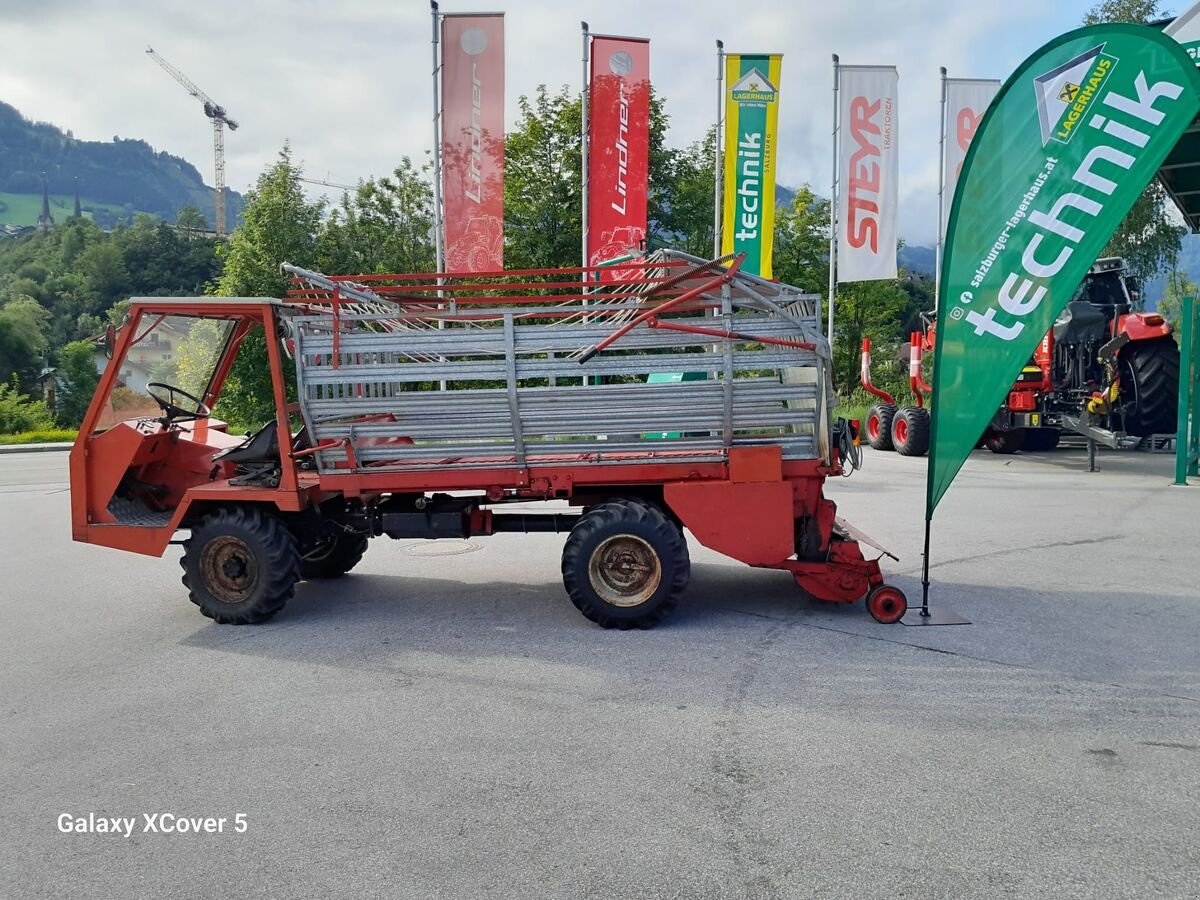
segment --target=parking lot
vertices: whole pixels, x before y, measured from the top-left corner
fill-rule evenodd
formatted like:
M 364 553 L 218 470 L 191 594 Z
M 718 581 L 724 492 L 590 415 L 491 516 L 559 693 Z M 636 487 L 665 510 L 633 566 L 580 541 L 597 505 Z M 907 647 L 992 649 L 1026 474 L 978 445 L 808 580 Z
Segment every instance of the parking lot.
M 875 624 L 860 605 L 834 608 L 806 600 L 783 573 L 749 569 L 691 544 L 693 576 L 685 604 L 655 632 L 605 632 L 583 619 L 566 599 L 558 572 L 561 537 L 508 535 L 470 541 L 375 543 L 358 569 L 340 582 L 300 585 L 295 600 L 267 626 L 213 626 L 187 601 L 174 548 L 163 561 L 70 542 L 65 453 L 0 455 L 0 717 L 0 896 L 115 896 L 644 897 L 714 898 L 827 897 L 1188 897 L 1200 894 L 1200 486 L 1171 487 L 1171 456 L 1102 453 L 1102 472 L 1088 474 L 1082 450 L 1027 456 L 974 454 L 937 512 L 932 549 L 933 600 L 971 619 L 970 626 L 922 628 Z M 844 517 L 902 558 L 884 569 L 918 601 L 925 460 L 868 452 L 863 472 L 828 485 Z M 59 815 L 246 817 L 245 833 L 116 835 L 60 833 Z

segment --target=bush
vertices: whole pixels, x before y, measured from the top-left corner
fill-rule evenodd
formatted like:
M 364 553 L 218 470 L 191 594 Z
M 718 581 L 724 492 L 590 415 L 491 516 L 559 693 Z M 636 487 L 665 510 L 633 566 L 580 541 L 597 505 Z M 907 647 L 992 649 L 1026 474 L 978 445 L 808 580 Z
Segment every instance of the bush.
M 47 431 L 54 428 L 54 418 L 44 401 L 33 399 L 26 395 L 20 394 L 15 378 L 12 384 L 0 384 L 0 434 L 16 434 L 24 432 Z
M 46 443 L 58 443 L 73 442 L 77 435 L 76 431 L 55 429 L 43 431 L 29 431 L 16 434 L 6 434 L 0 435 L 0 445 L 12 445 Z

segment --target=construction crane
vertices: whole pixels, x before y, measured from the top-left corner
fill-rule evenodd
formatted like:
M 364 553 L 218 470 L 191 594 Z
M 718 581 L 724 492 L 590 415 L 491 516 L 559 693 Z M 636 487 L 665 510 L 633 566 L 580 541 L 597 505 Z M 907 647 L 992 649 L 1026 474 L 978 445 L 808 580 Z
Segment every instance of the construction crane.
M 145 52 L 194 97 L 202 103 L 205 115 L 212 121 L 214 138 L 215 192 L 214 212 L 215 216 L 215 232 L 218 237 L 224 236 L 226 232 L 224 145 L 224 129 L 227 125 L 231 131 L 238 129 L 238 122 L 228 116 L 225 109 L 214 101 L 189 79 L 149 46 Z
M 334 182 L 326 179 L 318 179 L 303 177 L 299 177 L 298 180 L 309 184 L 320 185 L 336 188 L 348 191 L 352 191 L 356 190 L 356 186 L 352 185 Z

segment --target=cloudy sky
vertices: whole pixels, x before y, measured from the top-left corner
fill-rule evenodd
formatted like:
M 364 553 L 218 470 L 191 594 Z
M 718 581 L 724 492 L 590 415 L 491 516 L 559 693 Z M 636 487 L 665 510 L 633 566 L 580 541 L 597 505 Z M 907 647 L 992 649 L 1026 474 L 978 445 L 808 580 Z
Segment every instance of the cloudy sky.
M 185 156 L 212 180 L 211 131 L 197 104 L 143 53 L 150 44 L 227 109 L 243 126 L 227 138 L 227 181 L 243 192 L 288 139 L 309 176 L 343 182 L 386 173 L 405 155 L 424 160 L 431 144 L 430 15 L 428 0 L 0 0 L 5 52 L 0 58 L 0 97 L 33 119 L 50 121 L 84 139 L 143 138 L 158 149 Z M 713 120 L 715 105 L 715 39 L 722 38 L 728 50 L 783 52 L 778 178 L 785 185 L 811 184 L 827 193 L 831 150 L 831 52 L 848 64 L 895 64 L 900 70 L 901 236 L 912 243 L 932 243 L 936 222 L 938 66 L 946 66 L 952 76 L 1003 78 L 1039 44 L 1077 25 L 1094 0 L 1011 0 L 965 3 L 954 0 L 739 0 L 442 0 L 443 12 L 506 11 L 508 120 L 515 120 L 516 98 L 540 85 L 579 85 L 581 18 L 595 31 L 650 37 L 652 78 L 671 115 L 670 143 L 680 146 L 700 137 Z

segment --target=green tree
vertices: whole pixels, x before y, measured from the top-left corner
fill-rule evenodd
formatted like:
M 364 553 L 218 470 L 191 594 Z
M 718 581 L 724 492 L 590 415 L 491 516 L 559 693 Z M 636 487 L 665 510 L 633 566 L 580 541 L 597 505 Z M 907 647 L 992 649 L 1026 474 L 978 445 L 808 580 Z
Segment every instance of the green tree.
M 1174 269 L 1170 274 L 1165 285 L 1163 297 L 1158 301 L 1157 310 L 1171 325 L 1177 334 L 1182 324 L 1182 298 L 1187 297 L 1200 298 L 1200 288 L 1184 273 Z
M 175 227 L 189 241 L 208 231 L 208 224 L 202 213 L 194 206 L 188 205 L 181 208 L 177 214 Z
M 774 275 L 782 282 L 793 285 L 807 292 L 825 294 L 828 288 L 829 268 L 829 238 L 830 200 L 816 196 L 806 183 L 797 190 L 791 204 L 778 208 L 776 214 L 773 259 Z
M 885 361 L 894 358 L 901 341 L 901 329 L 909 304 L 909 297 L 895 281 L 866 281 L 839 285 L 835 303 L 835 339 L 833 361 L 835 387 L 843 397 L 854 391 L 859 379 L 861 345 L 863 337 L 871 337 L 877 347 L 876 358 Z
M 1102 252 L 1101 256 L 1121 256 L 1127 261 L 1131 274 L 1146 282 L 1173 268 L 1177 262 L 1185 229 L 1172 221 L 1167 205 L 1168 199 L 1160 184 L 1155 180 L 1144 191 Z M 1147 23 L 1164 18 L 1166 14 L 1160 0 L 1101 0 L 1085 16 L 1082 24 L 1089 25 L 1107 22 Z
M 669 246 L 681 249 L 695 256 L 708 258 L 712 255 L 713 245 L 715 141 L 715 129 L 710 129 L 703 140 L 697 141 L 682 150 L 664 151 L 657 157 L 651 155 L 651 174 L 655 187 L 649 231 L 650 247 Z
M 521 96 L 518 101 L 519 115 L 516 130 L 508 135 L 505 145 L 505 263 L 507 268 L 542 268 L 579 265 L 581 254 L 581 154 L 580 149 L 581 101 L 578 95 L 565 85 L 557 94 L 550 94 L 545 85 L 540 85 L 532 98 Z
M 283 297 L 289 285 L 279 267 L 284 261 L 307 267 L 314 265 L 318 252 L 318 237 L 325 202 L 311 202 L 306 199 L 300 179 L 303 171 L 292 162 L 290 148 L 285 145 L 277 161 L 259 176 L 254 189 L 247 194 L 242 220 L 230 237 L 224 251 L 224 270 L 218 282 L 217 293 L 222 296 Z M 262 424 L 275 416 L 275 404 L 264 336 L 260 329 L 244 340 L 221 395 L 218 415 L 240 426 L 249 427 Z M 290 379 L 295 374 L 284 369 Z
M 341 274 L 366 273 L 401 273 L 434 271 L 435 249 L 432 241 L 433 217 L 432 186 L 425 171 L 417 169 L 406 156 L 390 176 L 361 183 L 354 191 L 343 194 L 340 205 L 333 209 L 321 230 L 318 243 L 318 268 L 325 272 Z
M 58 366 L 56 374 L 59 386 L 56 401 L 56 417 L 59 425 L 66 428 L 77 428 L 82 421 L 96 388 L 99 378 L 94 357 L 95 350 L 91 343 L 84 341 L 75 341 L 64 346 L 58 353 Z

